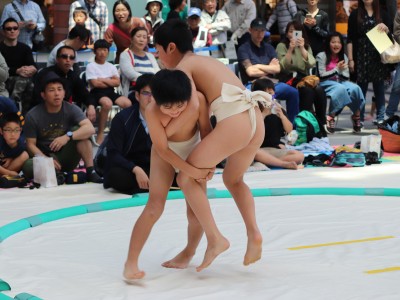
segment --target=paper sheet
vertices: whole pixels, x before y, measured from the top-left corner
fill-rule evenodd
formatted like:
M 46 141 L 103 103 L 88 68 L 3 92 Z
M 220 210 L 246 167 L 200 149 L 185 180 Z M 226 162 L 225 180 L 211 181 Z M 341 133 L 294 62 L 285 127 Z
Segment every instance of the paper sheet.
M 378 29 L 378 25 L 377 25 L 366 34 L 369 39 L 374 46 L 380 54 L 391 46 L 393 45 L 393 43 L 385 32 L 379 32 Z

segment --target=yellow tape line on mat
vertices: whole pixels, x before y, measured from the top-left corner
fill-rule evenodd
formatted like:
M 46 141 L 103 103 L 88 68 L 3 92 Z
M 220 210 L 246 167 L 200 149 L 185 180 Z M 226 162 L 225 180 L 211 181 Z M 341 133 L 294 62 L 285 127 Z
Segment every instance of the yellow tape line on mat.
M 394 267 L 392 267 L 381 269 L 379 269 L 366 271 L 363 273 L 371 274 L 375 274 L 387 272 L 400 271 L 400 267 L 398 266 Z
M 335 242 L 321 244 L 317 244 L 301 246 L 293 247 L 287 249 L 289 250 L 300 250 L 305 249 L 322 247 L 331 246 L 341 245 L 346 244 L 359 243 L 373 241 L 381 240 L 385 239 L 396 238 L 393 236 L 382 236 L 384 237 L 365 238 L 367 239 L 351 240 L 347 241 Z

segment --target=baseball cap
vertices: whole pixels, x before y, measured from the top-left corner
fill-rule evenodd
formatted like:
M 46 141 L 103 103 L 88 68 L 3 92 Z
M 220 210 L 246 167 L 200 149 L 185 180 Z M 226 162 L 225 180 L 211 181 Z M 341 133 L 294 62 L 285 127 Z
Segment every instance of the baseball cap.
M 250 28 L 258 29 L 262 29 L 266 30 L 266 24 L 265 20 L 264 20 L 260 18 L 257 18 L 253 20 L 250 25 Z
M 201 17 L 201 11 L 200 9 L 196 7 L 193 7 L 189 9 L 188 13 L 188 17 L 196 16 Z

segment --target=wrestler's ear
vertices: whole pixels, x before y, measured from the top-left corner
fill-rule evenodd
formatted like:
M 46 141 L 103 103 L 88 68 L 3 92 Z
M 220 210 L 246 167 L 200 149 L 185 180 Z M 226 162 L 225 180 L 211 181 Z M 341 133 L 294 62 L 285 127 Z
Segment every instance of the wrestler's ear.
M 167 53 L 169 54 L 175 51 L 176 49 L 176 44 L 171 42 L 171 43 L 168 44 L 167 49 Z

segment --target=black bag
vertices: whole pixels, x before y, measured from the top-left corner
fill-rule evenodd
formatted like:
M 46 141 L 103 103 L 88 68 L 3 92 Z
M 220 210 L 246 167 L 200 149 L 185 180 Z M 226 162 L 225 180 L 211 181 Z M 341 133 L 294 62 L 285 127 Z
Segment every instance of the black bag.
M 23 187 L 27 185 L 27 180 L 23 177 L 18 175 L 16 176 L 5 175 L 5 176 L 0 177 L 0 188 L 6 188 Z
M 107 149 L 106 145 L 108 140 L 108 136 L 107 135 L 103 142 L 99 147 L 94 158 L 94 168 L 97 174 L 102 177 L 104 176 L 104 173 L 105 161 L 107 158 Z

